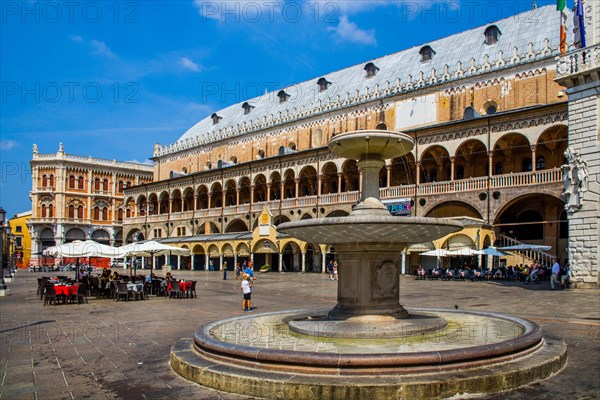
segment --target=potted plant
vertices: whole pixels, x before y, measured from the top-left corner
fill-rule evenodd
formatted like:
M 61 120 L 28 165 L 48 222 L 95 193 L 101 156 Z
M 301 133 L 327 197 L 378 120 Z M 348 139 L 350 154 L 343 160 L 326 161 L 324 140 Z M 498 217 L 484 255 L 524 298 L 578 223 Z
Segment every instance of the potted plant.
M 266 273 L 270 271 L 270 265 L 268 264 L 264 264 L 264 265 L 260 267 L 260 272 L 262 273 Z

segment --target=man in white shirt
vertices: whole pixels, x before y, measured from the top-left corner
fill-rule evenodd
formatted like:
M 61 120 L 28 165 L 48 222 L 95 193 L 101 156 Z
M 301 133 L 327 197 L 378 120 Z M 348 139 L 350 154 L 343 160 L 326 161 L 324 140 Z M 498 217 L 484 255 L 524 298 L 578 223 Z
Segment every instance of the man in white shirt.
M 551 289 L 554 290 L 555 288 L 555 284 L 560 286 L 559 276 L 560 274 L 560 266 L 556 257 L 554 261 L 551 272 L 552 273 L 551 278 Z

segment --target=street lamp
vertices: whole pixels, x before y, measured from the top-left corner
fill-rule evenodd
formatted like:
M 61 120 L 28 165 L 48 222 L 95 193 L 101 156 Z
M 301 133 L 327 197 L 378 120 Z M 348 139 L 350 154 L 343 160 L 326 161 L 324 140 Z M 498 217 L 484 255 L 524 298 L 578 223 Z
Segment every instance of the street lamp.
M 13 260 L 14 249 L 15 237 L 13 233 L 12 234 L 10 225 L 6 227 L 6 234 L 8 246 L 7 272 L 6 277 L 10 278 L 14 277 L 13 272 L 14 265 Z
M 4 281 L 4 265 L 5 259 L 4 261 L 5 245 L 4 241 L 5 239 L 5 221 L 6 211 L 0 206 L 0 296 L 8 295 L 8 289 L 6 284 Z

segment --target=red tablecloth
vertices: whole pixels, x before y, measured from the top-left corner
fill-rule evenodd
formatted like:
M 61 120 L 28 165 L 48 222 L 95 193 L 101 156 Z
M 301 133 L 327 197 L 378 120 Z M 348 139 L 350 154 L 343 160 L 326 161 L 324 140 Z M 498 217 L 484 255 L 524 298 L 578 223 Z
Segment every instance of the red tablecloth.
M 63 295 L 67 296 L 72 295 L 76 295 L 78 291 L 78 285 L 73 285 L 69 286 L 63 285 L 55 285 L 55 291 L 57 295 Z
M 179 282 L 180 289 L 185 292 L 186 291 L 191 287 L 192 282 L 190 281 L 186 282 Z

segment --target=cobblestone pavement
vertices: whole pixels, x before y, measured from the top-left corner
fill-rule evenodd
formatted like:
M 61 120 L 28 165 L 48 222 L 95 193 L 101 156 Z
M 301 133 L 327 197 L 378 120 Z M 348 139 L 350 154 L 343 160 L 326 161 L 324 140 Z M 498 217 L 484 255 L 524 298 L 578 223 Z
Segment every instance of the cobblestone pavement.
M 191 337 L 195 328 L 209 321 L 241 315 L 241 294 L 237 280 L 223 281 L 219 272 L 174 272 L 176 278 L 198 279 L 198 297 L 193 299 L 166 299 L 152 296 L 148 301 L 116 302 L 111 300 L 91 298 L 89 304 L 43 305 L 36 293 L 38 273 L 19 271 L 15 281 L 9 285 L 11 296 L 0 298 L 0 399 L 241 399 L 248 397 L 214 391 L 186 381 L 174 373 L 169 366 L 170 346 L 181 337 Z M 521 283 L 503 282 L 466 282 L 416 281 L 409 277 L 401 277 L 401 304 L 410 307 L 437 307 L 502 312 L 537 321 L 548 335 L 563 338 L 568 345 L 568 365 L 562 372 L 546 380 L 514 391 L 484 397 L 468 396 L 487 400 L 546 399 L 600 399 L 600 292 L 596 290 L 581 290 L 550 291 L 547 283 L 525 286 Z M 331 307 L 335 304 L 336 283 L 328 280 L 325 274 L 268 273 L 258 276 L 253 297 L 253 306 L 257 313 L 289 309 Z

